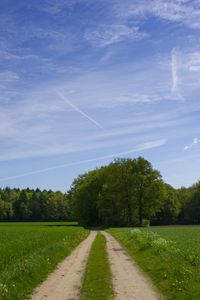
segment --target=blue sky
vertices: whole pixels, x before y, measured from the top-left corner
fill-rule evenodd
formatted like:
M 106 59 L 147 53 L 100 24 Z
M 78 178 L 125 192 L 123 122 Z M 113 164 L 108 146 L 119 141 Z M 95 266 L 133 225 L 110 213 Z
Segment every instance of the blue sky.
M 67 190 L 73 179 L 79 174 L 108 163 L 115 157 L 136 157 L 140 155 L 151 161 L 154 167 L 161 171 L 164 180 L 175 187 L 189 186 L 200 178 L 199 168 L 200 160 L 200 40 L 200 1 L 174 0 L 99 0 L 1 0 L 0 5 L 0 186 L 42 188 L 57 190 Z

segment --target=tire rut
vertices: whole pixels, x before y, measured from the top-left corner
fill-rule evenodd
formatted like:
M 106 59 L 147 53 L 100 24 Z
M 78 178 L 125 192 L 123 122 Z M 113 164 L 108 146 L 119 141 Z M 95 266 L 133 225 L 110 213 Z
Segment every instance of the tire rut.
M 94 240 L 96 236 L 96 232 L 92 231 L 86 239 L 80 243 L 64 261 L 60 263 L 55 271 L 49 275 L 45 281 L 37 288 L 33 294 L 28 300 L 78 300 L 80 295 L 80 290 L 84 273 L 88 259 L 90 249 Z
M 107 250 L 111 268 L 111 271 L 113 275 L 113 286 L 115 294 L 115 300 L 135 300 L 133 299 L 140 300 L 158 300 L 163 299 L 154 289 L 150 282 L 143 274 L 138 268 L 132 259 L 128 256 L 126 252 L 120 244 L 108 233 L 103 231 L 102 233 L 105 237 L 107 242 Z

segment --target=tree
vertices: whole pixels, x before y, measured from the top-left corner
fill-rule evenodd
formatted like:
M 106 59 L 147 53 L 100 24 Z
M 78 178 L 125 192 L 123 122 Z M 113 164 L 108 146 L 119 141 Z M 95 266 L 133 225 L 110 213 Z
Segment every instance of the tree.
M 0 199 L 0 221 L 7 221 L 11 219 L 13 215 L 13 213 L 12 204 L 8 202 L 4 201 Z
M 97 199 L 99 191 L 101 187 L 100 183 L 98 179 L 98 171 L 96 170 L 92 171 L 80 176 L 73 182 L 71 192 L 71 197 L 73 198 L 74 202 L 73 209 L 74 207 L 74 212 L 81 225 L 87 226 L 91 226 L 98 225 L 99 223 L 99 217 L 97 205 Z
M 36 221 L 40 221 L 41 219 L 41 204 L 39 198 L 39 193 L 35 191 L 32 194 L 30 202 L 31 216 L 31 220 Z
M 143 218 L 151 219 L 161 208 L 163 204 L 164 198 L 164 184 L 158 171 L 153 169 L 151 163 L 140 156 L 139 158 L 135 160 L 135 166 L 136 164 L 135 171 L 134 190 L 135 200 L 135 204 L 138 209 L 139 225 L 142 225 Z
M 153 169 L 150 163 L 143 158 L 139 157 L 138 159 L 118 159 L 107 166 L 89 172 L 80 176 L 74 181 L 70 191 L 70 194 L 74 202 L 75 213 L 80 224 L 89 226 L 93 225 L 104 225 L 108 226 L 113 225 L 117 226 L 122 225 L 130 226 L 131 225 L 142 225 L 143 218 L 152 218 L 161 208 L 164 198 L 164 185 L 159 172 Z
M 162 224 L 174 224 L 178 222 L 178 216 L 180 212 L 181 206 L 176 190 L 171 186 L 167 184 L 165 184 L 165 196 L 163 205 L 160 211 L 158 212 L 153 220 L 153 224 L 157 224 L 155 225 Z
M 199 181 L 192 187 L 190 195 L 190 201 L 187 202 L 186 221 L 187 219 L 190 224 L 200 224 L 200 181 Z
M 31 213 L 30 207 L 30 203 L 28 198 L 26 190 L 22 190 L 20 193 L 19 197 L 14 204 L 15 215 L 16 219 L 21 220 L 26 220 L 30 219 Z
M 68 201 L 67 197 L 60 192 L 56 192 L 54 195 L 57 206 L 57 211 L 58 221 L 63 221 L 67 220 L 69 216 L 68 209 L 68 204 L 67 199 Z
M 178 199 L 179 199 L 180 207 L 180 212 L 178 218 L 179 223 L 182 224 L 186 224 L 191 222 L 191 218 L 192 219 L 188 210 L 190 206 L 190 204 L 194 191 L 194 186 L 190 188 L 188 188 L 182 187 L 176 191 Z

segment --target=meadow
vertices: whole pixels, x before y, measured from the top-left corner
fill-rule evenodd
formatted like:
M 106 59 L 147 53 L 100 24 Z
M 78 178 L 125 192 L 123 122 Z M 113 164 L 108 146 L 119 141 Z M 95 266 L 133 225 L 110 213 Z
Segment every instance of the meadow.
M 136 228 L 115 228 L 109 229 L 109 232 L 122 243 L 127 250 L 130 256 L 132 256 L 144 272 L 148 274 L 161 292 L 165 295 L 167 299 L 180 300 L 195 300 L 200 299 L 200 227 L 196 226 L 163 226 L 164 227 Z
M 62 261 L 81 241 L 87 237 L 88 231 L 72 223 L 1 223 L 0 226 L 0 300 L 20 300 L 27 299 L 27 297 L 39 283 L 45 279 L 49 273 L 53 271 L 58 262 Z
M 75 223 L 46 223 L 0 223 L 0 300 L 25 300 L 32 293 L 34 288 L 46 278 L 48 274 L 54 270 L 57 264 L 70 254 L 73 249 L 88 235 L 89 231 L 79 226 Z M 200 299 L 200 226 L 161 226 L 160 227 L 138 228 L 112 228 L 108 230 L 123 246 L 144 272 L 144 275 L 148 274 L 157 288 L 167 299 L 180 300 L 195 300 Z M 81 291 L 81 299 L 113 299 L 113 294 L 111 280 L 111 274 L 106 251 L 106 244 L 104 236 L 99 233 L 92 246 L 85 274 Z

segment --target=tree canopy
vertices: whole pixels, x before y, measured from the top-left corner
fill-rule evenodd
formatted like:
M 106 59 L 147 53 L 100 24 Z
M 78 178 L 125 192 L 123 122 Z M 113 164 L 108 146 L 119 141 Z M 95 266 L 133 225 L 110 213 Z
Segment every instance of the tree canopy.
M 91 171 L 80 176 L 73 182 L 70 193 L 74 207 L 75 214 L 81 224 L 87 226 L 102 225 L 109 226 L 113 225 L 120 226 L 142 225 L 143 219 L 151 219 L 160 210 L 163 205 L 165 197 L 165 187 L 160 174 L 157 170 L 154 170 L 150 162 L 141 157 L 134 159 L 118 159 L 107 166 Z

